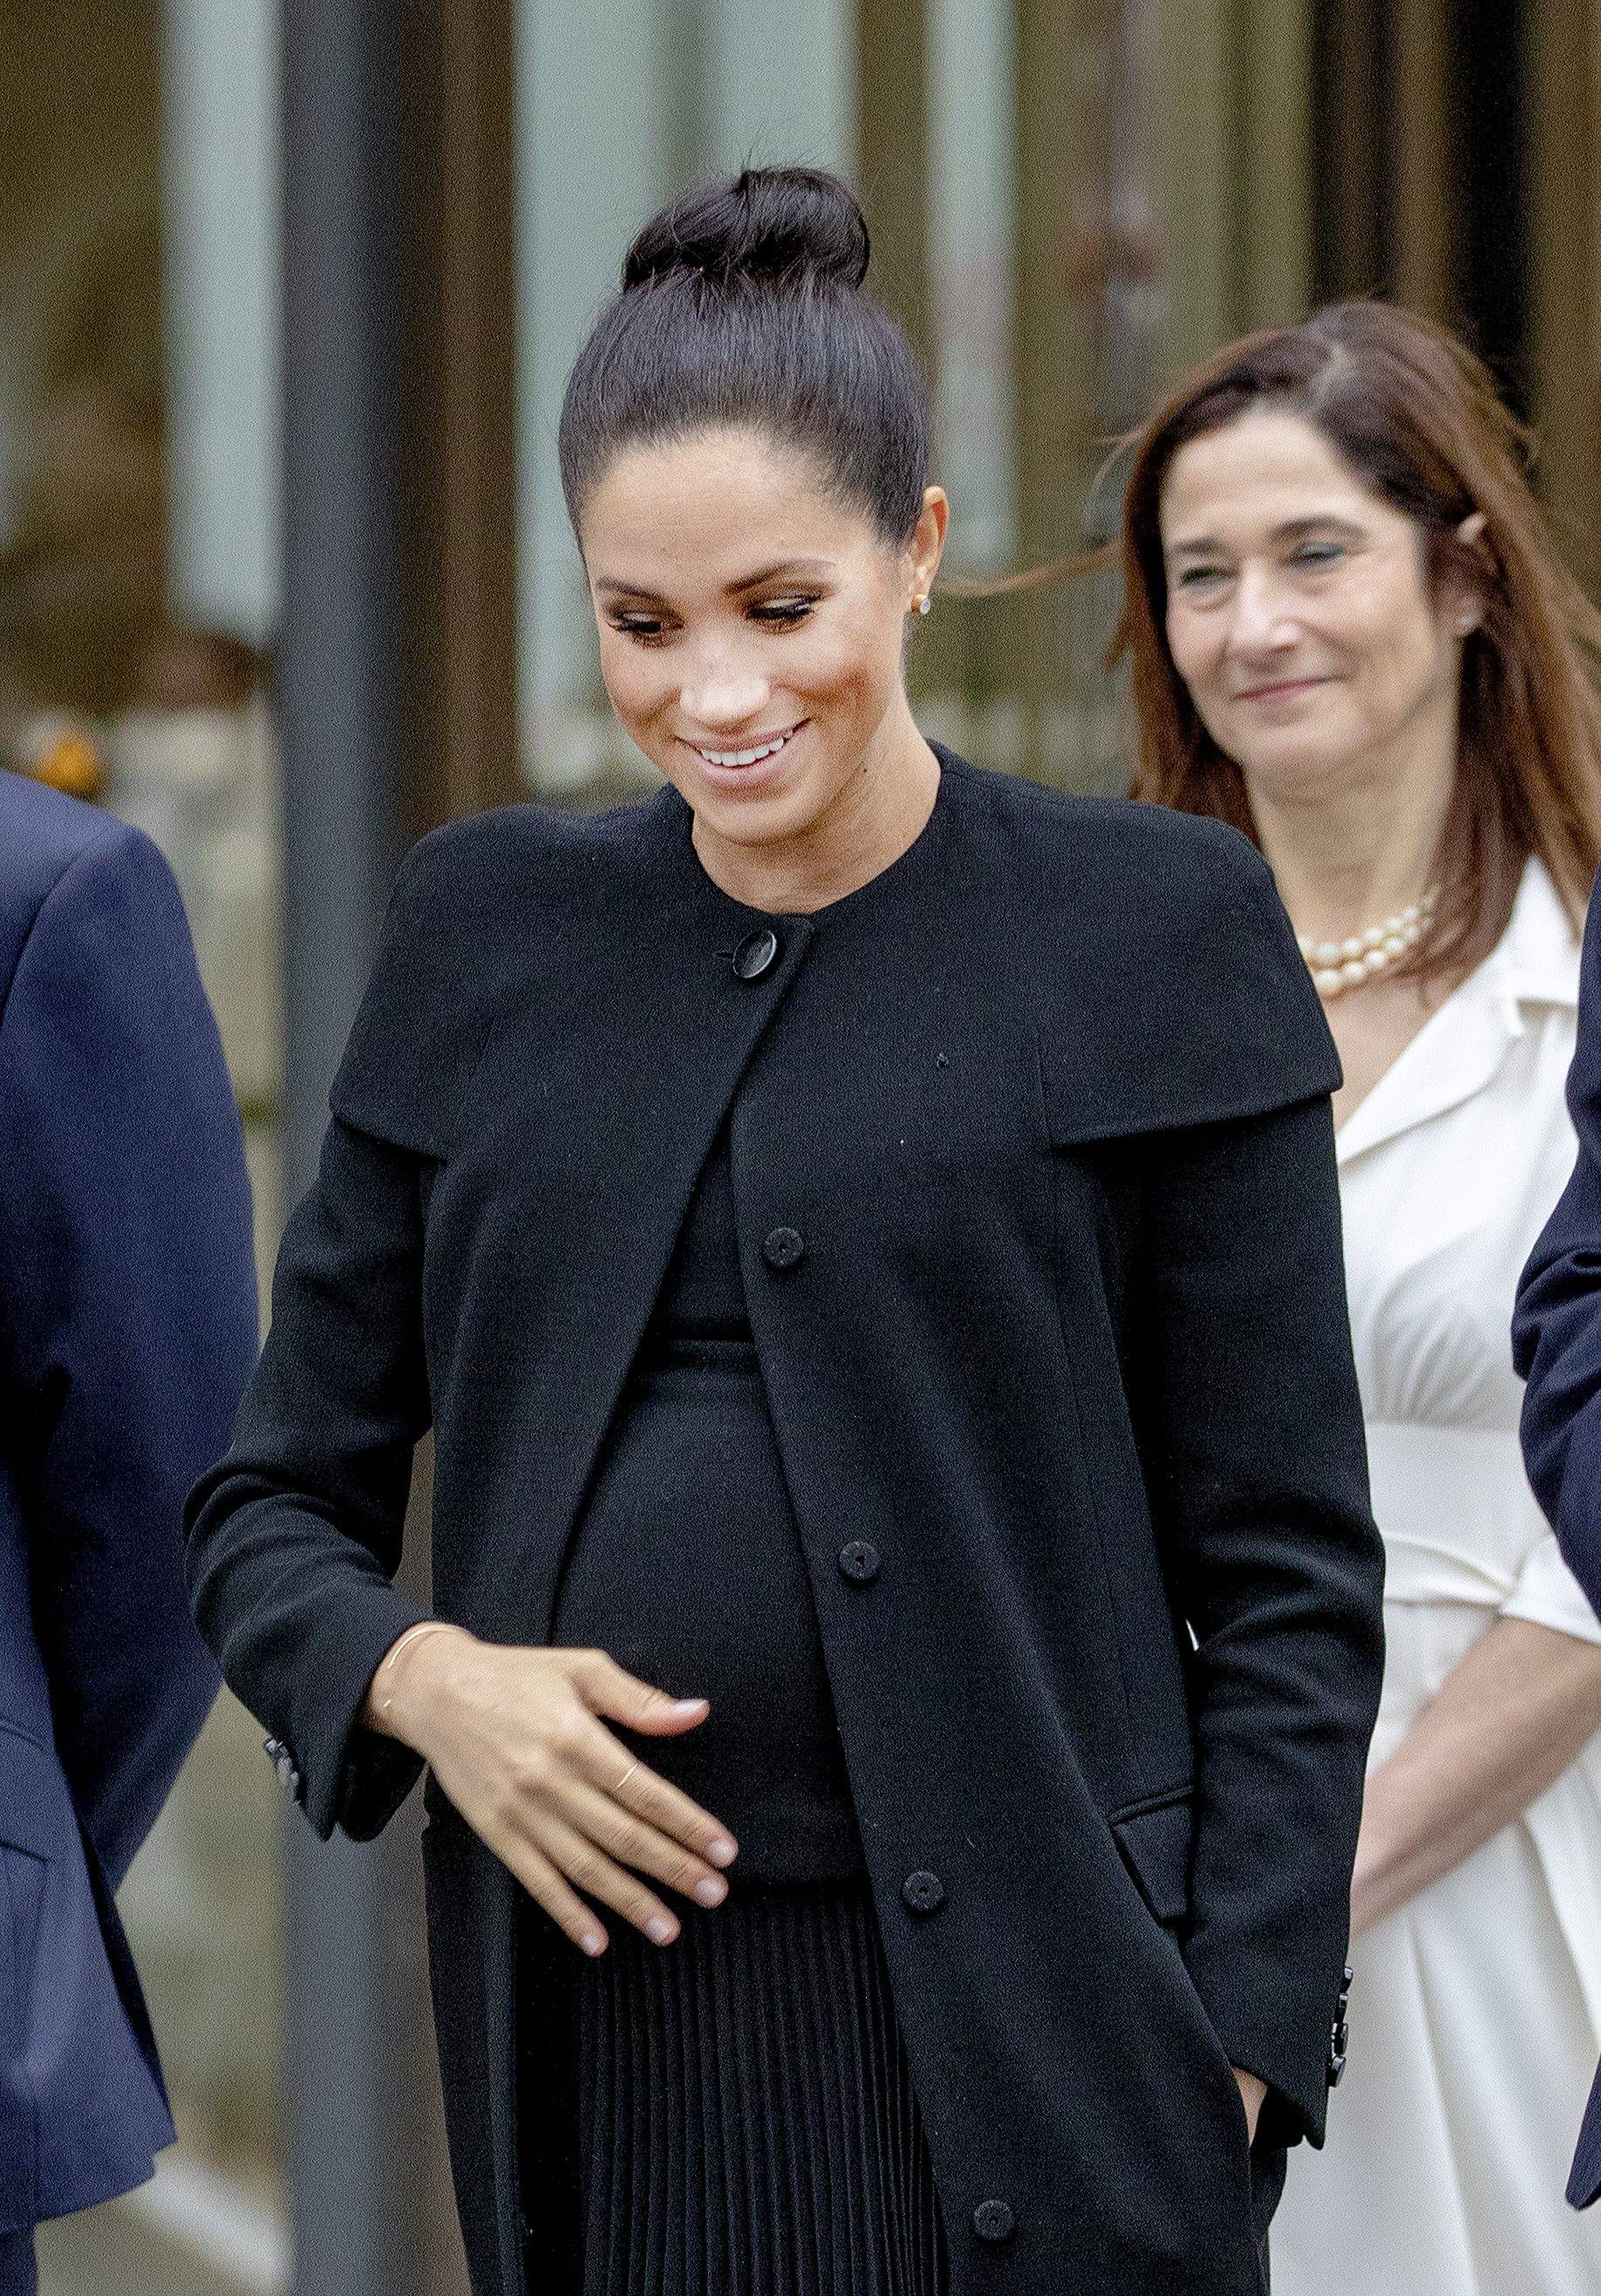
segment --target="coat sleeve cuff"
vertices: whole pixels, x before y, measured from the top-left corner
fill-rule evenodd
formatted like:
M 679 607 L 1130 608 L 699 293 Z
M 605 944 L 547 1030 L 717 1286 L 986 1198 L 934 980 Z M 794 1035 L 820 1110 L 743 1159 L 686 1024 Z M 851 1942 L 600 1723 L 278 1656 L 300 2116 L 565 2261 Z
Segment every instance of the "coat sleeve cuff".
M 337 1825 L 356 1841 L 375 1837 L 405 1799 L 426 1765 L 412 1748 L 365 1728 L 358 1719 L 374 1673 L 398 1636 L 432 1615 L 428 1609 L 390 1586 L 368 1584 L 341 1591 L 339 1602 L 323 1613 L 306 1646 L 297 1654 L 295 1713 L 277 1746 L 276 1759 L 317 1836 L 327 1840 Z
M 1329 2000 L 1326 2016 L 1309 2017 L 1302 1979 L 1294 2001 L 1263 1986 L 1260 1965 L 1231 1968 L 1211 1953 L 1186 1950 L 1186 1961 L 1210 2021 L 1231 2065 L 1257 2076 L 1270 2092 L 1264 2108 L 1264 2133 L 1278 2144 L 1304 2141 L 1320 2148 L 1325 2137 L 1329 2092 L 1344 2063 L 1344 1990 Z

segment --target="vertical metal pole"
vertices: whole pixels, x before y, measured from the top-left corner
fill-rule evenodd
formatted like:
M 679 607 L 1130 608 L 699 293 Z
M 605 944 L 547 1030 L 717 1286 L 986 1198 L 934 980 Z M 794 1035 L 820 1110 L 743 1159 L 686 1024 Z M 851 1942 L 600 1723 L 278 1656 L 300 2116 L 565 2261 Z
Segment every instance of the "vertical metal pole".
M 396 63 L 399 13 L 390 0 L 283 0 L 284 597 L 279 691 L 284 773 L 287 1197 L 295 1201 L 314 1173 L 330 1082 L 368 966 L 400 841 L 399 772 L 406 714 L 400 672 L 399 273 L 400 83 Z M 297 1816 L 290 1820 L 286 1881 L 286 2077 L 297 2296 L 407 2296 L 421 2286 L 423 2185 L 413 2132 L 415 1996 L 398 1907 L 410 1902 L 397 1873 L 410 1847 L 401 1836 L 363 1849 L 342 1841 L 322 1848 Z
M 1013 305 L 1020 553 L 1024 563 L 1068 554 L 1080 546 L 1088 485 L 1104 453 L 1095 412 L 1100 287 L 1108 256 L 1104 184 L 1109 0 L 1016 0 L 1014 19 L 1017 172 L 1016 287 Z M 1098 663 L 1080 660 L 1076 644 L 1085 609 L 1078 595 L 1043 589 L 1017 601 L 1023 769 L 1045 780 L 1083 788 L 1098 776 L 1090 751 L 1087 703 L 1101 685 Z

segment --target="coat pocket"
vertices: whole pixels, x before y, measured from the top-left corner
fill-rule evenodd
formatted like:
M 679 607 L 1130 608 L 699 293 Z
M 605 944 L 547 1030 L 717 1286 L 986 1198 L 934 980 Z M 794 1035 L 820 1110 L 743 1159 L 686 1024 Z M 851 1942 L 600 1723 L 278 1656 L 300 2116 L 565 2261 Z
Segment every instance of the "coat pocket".
M 1188 1919 L 1193 1835 L 1193 1787 L 1186 1785 L 1142 1800 L 1112 1816 L 1109 1822 L 1122 1858 L 1152 1915 L 1161 1923 L 1179 1927 Z

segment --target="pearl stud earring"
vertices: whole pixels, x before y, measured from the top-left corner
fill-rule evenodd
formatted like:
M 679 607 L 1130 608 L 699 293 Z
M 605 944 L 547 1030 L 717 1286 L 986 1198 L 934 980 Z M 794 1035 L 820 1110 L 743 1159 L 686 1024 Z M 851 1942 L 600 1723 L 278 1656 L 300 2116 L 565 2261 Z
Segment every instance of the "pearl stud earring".
M 1479 618 L 1472 612 L 1464 612 L 1457 617 L 1457 627 L 1459 634 L 1465 636 L 1474 632 L 1479 626 Z
M 920 616 L 925 616 L 931 611 L 932 600 L 926 594 L 915 597 L 912 603 L 912 610 Z

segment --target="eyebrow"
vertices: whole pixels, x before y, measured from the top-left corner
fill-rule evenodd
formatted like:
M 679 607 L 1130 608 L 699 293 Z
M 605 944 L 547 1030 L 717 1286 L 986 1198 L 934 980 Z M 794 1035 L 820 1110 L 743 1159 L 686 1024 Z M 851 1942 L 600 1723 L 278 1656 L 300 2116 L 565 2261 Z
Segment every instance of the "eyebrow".
M 803 579 L 820 579 L 825 578 L 831 569 L 821 560 L 790 560 L 777 562 L 725 585 L 725 594 L 736 597 L 782 577 Z M 664 598 L 643 585 L 628 583 L 614 577 L 603 576 L 596 578 L 595 587 L 597 594 L 631 596 L 657 605 L 668 603 Z
M 1311 532 L 1334 529 L 1354 536 L 1363 531 L 1359 523 L 1337 513 L 1330 512 L 1281 522 L 1270 530 L 1269 540 L 1279 543 L 1296 540 Z M 1227 545 L 1215 537 L 1203 536 L 1181 539 L 1170 545 L 1164 554 L 1170 560 L 1189 555 L 1214 555 L 1225 553 Z

